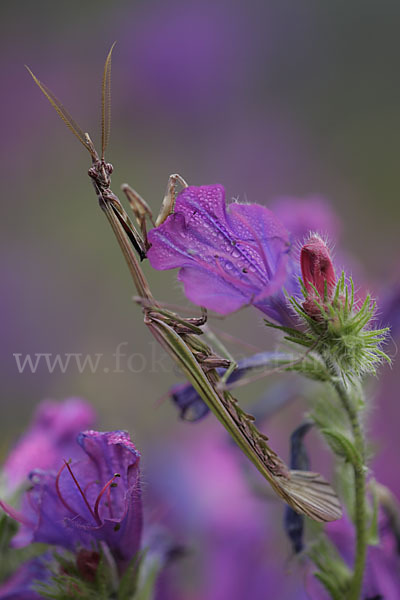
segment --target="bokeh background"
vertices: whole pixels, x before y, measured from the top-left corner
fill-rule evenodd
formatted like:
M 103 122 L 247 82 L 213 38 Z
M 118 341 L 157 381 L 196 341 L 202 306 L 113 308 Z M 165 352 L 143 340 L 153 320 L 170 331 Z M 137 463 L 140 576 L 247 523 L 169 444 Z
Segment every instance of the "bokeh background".
M 68 131 L 24 70 L 25 63 L 57 94 L 83 129 L 99 140 L 101 74 L 105 57 L 113 41 L 117 40 L 113 58 L 112 127 L 108 158 L 114 165 L 113 190 L 127 181 L 147 199 L 156 214 L 170 173 L 179 172 L 192 184 L 224 183 L 228 197 L 269 204 L 281 196 L 323 196 L 342 222 L 339 252 L 351 255 L 359 286 L 382 298 L 399 275 L 399 180 L 400 80 L 399 3 L 389 0 L 378 2 L 360 0 L 255 2 L 173 0 L 69 2 L 14 2 L 3 8 L 1 44 L 2 85 L 1 170 L 2 187 L 1 240 L 1 342 L 0 355 L 1 407 L 0 436 L 3 452 L 26 425 L 36 404 L 43 398 L 85 397 L 97 408 L 100 428 L 128 428 L 144 454 L 144 480 L 157 463 L 157 453 L 161 453 L 173 472 L 177 440 L 196 438 L 206 445 L 209 434 L 224 442 L 224 434 L 208 420 L 198 425 L 183 423 L 165 396 L 169 386 L 181 379 L 144 328 L 141 313 L 132 300 L 134 292 L 123 258 L 96 201 L 87 173 L 89 155 Z M 96 374 L 71 366 L 63 373 L 57 368 L 51 374 L 42 362 L 36 372 L 18 373 L 14 353 L 102 354 Z M 248 310 L 214 325 L 260 350 L 274 346 L 256 311 Z M 383 373 L 385 392 L 376 413 L 382 435 L 381 450 L 396 421 L 398 366 Z M 269 422 L 272 445 L 287 459 L 289 433 L 299 423 L 305 404 L 296 401 Z M 155 295 L 161 300 L 188 306 L 172 273 L 157 273 L 144 266 Z M 271 538 L 279 540 L 282 505 L 269 503 Z M 267 384 L 262 381 L 237 393 L 244 404 L 264 392 Z M 119 344 L 126 355 L 117 374 L 113 356 Z M 283 540 L 276 547 L 282 565 L 289 553 Z M 235 342 L 230 347 L 238 356 L 250 351 Z

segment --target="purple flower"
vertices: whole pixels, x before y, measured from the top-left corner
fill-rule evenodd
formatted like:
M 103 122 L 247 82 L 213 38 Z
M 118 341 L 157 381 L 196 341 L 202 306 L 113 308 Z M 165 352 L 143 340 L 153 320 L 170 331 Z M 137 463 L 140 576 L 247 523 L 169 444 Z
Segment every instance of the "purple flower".
M 42 542 L 73 550 L 80 546 L 91 550 L 94 541 L 106 542 L 121 572 L 140 547 L 142 524 L 142 512 L 139 470 L 140 455 L 125 431 L 104 432 L 87 431 L 78 435 L 78 442 L 82 448 L 80 458 L 70 463 L 64 462 L 58 472 L 37 470 L 30 474 L 31 488 L 26 492 L 21 513 L 17 511 L 0 500 L 0 504 L 7 513 L 21 523 L 21 528 L 15 539 L 16 545 L 23 546 L 33 542 Z
M 310 470 L 310 461 L 304 441 L 305 436 L 313 425 L 311 421 L 306 421 L 295 429 L 290 438 L 290 468 L 300 470 Z M 285 530 L 292 544 L 293 552 L 297 554 L 303 550 L 304 546 L 303 538 L 304 522 L 304 516 L 297 513 L 288 505 L 285 509 L 284 524 Z
M 41 402 L 37 408 L 32 422 L 29 428 L 23 435 L 9 455 L 3 467 L 6 478 L 7 490 L 11 492 L 22 483 L 33 469 L 41 469 L 46 470 L 56 468 L 62 460 L 74 457 L 79 450 L 76 444 L 76 437 L 79 432 L 93 425 L 95 418 L 94 410 L 88 403 L 78 398 L 70 398 L 61 403 L 48 400 Z
M 305 238 L 309 236 L 311 232 L 316 232 L 323 236 L 329 236 L 330 239 L 338 239 L 340 231 L 340 223 L 338 218 L 324 198 L 317 196 L 312 196 L 307 198 L 285 197 L 281 197 L 274 200 L 271 207 L 273 211 L 289 231 L 290 235 L 292 241 L 304 242 Z
M 181 419 L 190 422 L 195 422 L 200 420 L 206 416 L 210 411 L 206 403 L 203 401 L 198 393 L 190 383 L 186 382 L 187 383 L 179 383 L 171 387 L 169 391 L 169 396 L 175 405 L 178 407 Z
M 400 558 L 397 547 L 397 541 L 386 516 L 382 512 L 379 519 L 380 527 L 380 542 L 378 546 L 368 546 L 367 559 L 363 585 L 363 593 L 362 597 L 367 599 L 380 598 L 387 600 L 398 600 L 400 593 Z M 327 532 L 345 560 L 349 565 L 353 565 L 354 539 L 354 526 L 347 517 L 327 525 Z
M 283 197 L 278 198 L 271 203 L 271 208 L 276 215 L 288 230 L 290 235 L 290 240 L 293 246 L 290 255 L 289 271 L 292 273 L 285 285 L 287 291 L 292 295 L 299 295 L 298 278 L 300 274 L 299 264 L 300 256 L 300 248 L 310 237 L 316 233 L 324 240 L 328 240 L 329 247 L 336 247 L 333 256 L 336 272 L 340 274 L 343 268 L 347 275 L 351 275 L 356 283 L 356 298 L 363 300 L 367 290 L 362 289 L 366 283 L 366 275 L 363 267 L 353 255 L 349 255 L 339 243 L 342 227 L 342 223 L 329 204 L 322 196 L 310 196 L 305 198 Z
M 288 310 L 282 289 L 287 277 L 287 269 L 290 247 L 288 232 L 271 211 L 258 204 L 232 204 L 226 209 L 224 188 L 220 185 L 196 187 L 191 186 L 183 190 L 177 197 L 174 212 L 163 224 L 149 232 L 149 240 L 152 245 L 147 255 L 154 269 L 162 270 L 180 268 L 178 279 L 183 282 L 187 297 L 193 302 L 222 314 L 228 314 L 248 304 L 252 304 L 277 321 L 286 323 Z
M 210 412 L 210 410 L 193 386 L 188 382 L 174 385 L 169 391 L 169 396 L 180 412 L 180 418 L 185 421 L 194 422 L 201 420 Z M 274 352 L 261 352 L 238 361 L 236 370 L 228 377 L 227 383 L 232 383 L 239 380 L 249 372 L 254 369 L 266 367 L 269 361 L 274 360 L 278 360 L 281 356 L 284 360 L 288 355 L 281 354 Z M 274 399 L 276 403 L 278 409 L 291 395 L 279 393 L 279 399 L 277 394 L 268 393 L 268 407 L 272 407 Z M 221 376 L 226 369 L 216 369 Z M 265 416 L 264 410 L 262 416 Z
M 302 199 L 294 197 L 280 197 L 273 201 L 271 207 L 274 212 L 288 230 L 290 239 L 292 246 L 288 267 L 289 274 L 285 286 L 287 292 L 291 295 L 300 296 L 300 289 L 298 279 L 301 274 L 300 267 L 300 248 L 311 235 L 316 233 L 325 238 L 327 235 L 329 239 L 337 241 L 340 233 L 340 224 L 339 220 L 326 201 L 326 200 L 318 196 L 312 196 L 307 198 Z
M 388 290 L 383 294 L 382 293 L 383 299 L 381 309 L 382 313 L 380 319 L 384 326 L 390 326 L 390 332 L 394 339 L 398 337 L 400 330 L 400 284 L 397 282 L 393 282 L 392 285 L 388 286 Z
M 291 569 L 289 574 L 284 568 L 288 549 L 280 527 L 281 507 L 251 493 L 249 481 L 258 482 L 243 467 L 240 456 L 226 439 L 217 424 L 211 421 L 207 421 L 198 427 L 182 430 L 180 439 L 167 449 L 164 444 L 162 453 L 155 451 L 154 458 L 148 457 L 148 473 L 153 484 L 151 492 L 156 494 L 154 505 L 165 514 L 170 526 L 190 550 L 187 560 L 175 565 L 174 578 L 175 592 L 170 598 L 184 598 L 188 600 L 232 600 L 278 598 L 289 600 L 307 600 L 307 594 L 302 589 L 302 574 Z M 183 578 L 188 569 L 194 574 L 183 586 Z M 172 472 L 168 467 L 172 461 L 175 466 Z

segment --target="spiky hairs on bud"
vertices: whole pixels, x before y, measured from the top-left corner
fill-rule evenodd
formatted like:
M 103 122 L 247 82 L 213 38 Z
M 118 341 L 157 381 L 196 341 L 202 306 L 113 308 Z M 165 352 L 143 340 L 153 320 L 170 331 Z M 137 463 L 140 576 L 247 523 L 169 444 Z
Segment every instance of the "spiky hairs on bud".
M 388 328 L 374 329 L 372 325 L 375 317 L 376 305 L 369 294 L 362 304 L 355 301 L 354 284 L 350 277 L 347 281 L 344 271 L 337 281 L 333 263 L 327 243 L 317 234 L 313 233 L 302 245 L 300 253 L 300 261 L 302 276 L 300 283 L 304 299 L 290 297 L 289 301 L 300 319 L 302 326 L 297 329 L 268 324 L 285 332 L 287 340 L 311 348 L 334 372 L 339 373 L 344 380 L 351 380 L 368 373 L 375 374 L 377 365 L 384 360 L 390 362 L 389 358 L 381 349 L 388 332 Z M 304 361 L 297 370 L 305 369 L 310 362 Z
M 388 328 L 376 329 L 372 327 L 376 310 L 376 304 L 368 294 L 361 306 L 357 306 L 354 297 L 354 285 L 351 277 L 347 283 L 344 271 L 331 292 L 325 283 L 324 298 L 320 297 L 317 288 L 312 284 L 310 294 L 304 283 L 300 280 L 304 297 L 302 305 L 296 298 L 290 298 L 290 302 L 302 321 L 308 325 L 308 331 L 299 335 L 296 330 L 297 341 L 308 347 L 312 347 L 345 377 L 350 380 L 368 373 L 375 374 L 377 365 L 384 360 L 390 362 L 390 359 L 381 349 L 389 330 Z M 315 308 L 310 312 L 310 300 Z

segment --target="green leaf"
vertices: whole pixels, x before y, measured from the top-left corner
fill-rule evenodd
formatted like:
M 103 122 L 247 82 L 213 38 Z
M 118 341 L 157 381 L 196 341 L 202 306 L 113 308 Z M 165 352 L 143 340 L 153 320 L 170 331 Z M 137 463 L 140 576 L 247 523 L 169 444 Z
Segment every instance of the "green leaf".
M 135 595 L 133 597 L 131 600 L 153 600 L 154 596 L 155 586 L 159 572 L 159 567 L 157 564 L 153 564 L 151 569 L 149 570 L 145 579 Z
M 337 584 L 333 575 L 323 572 L 318 571 L 314 573 L 315 578 L 319 580 L 328 592 L 333 600 L 343 600 L 343 592 L 337 588 Z
M 2 557 L 6 551 L 7 551 L 10 545 L 11 540 L 18 531 L 18 524 L 4 513 L 2 513 L 0 517 L 0 552 Z
M 321 534 L 310 546 L 307 552 L 308 556 L 314 563 L 319 570 L 313 574 L 320 581 L 331 595 L 334 600 L 344 600 L 351 576 L 351 571 L 345 563 L 335 547 L 325 534 Z
M 126 597 L 120 600 L 154 600 L 155 587 L 159 573 L 165 565 L 165 561 L 160 554 L 153 552 L 146 551 L 142 555 L 140 559 L 140 570 L 138 571 L 137 586 L 136 593 L 132 596 Z M 118 595 L 118 600 L 121 598 Z
M 39 543 L 34 543 L 22 548 L 11 548 L 11 541 L 18 530 L 18 524 L 12 519 L 3 513 L 0 517 L 0 582 L 5 580 L 11 575 L 24 563 L 45 553 L 51 546 Z
M 362 468 L 363 462 L 361 457 L 353 442 L 348 437 L 336 430 L 323 428 L 321 432 L 336 455 L 341 457 L 355 466 Z
M 336 488 L 340 497 L 346 507 L 346 511 L 350 519 L 354 522 L 355 514 L 355 504 L 354 481 L 354 468 L 351 463 L 341 460 L 337 461 L 336 470 Z

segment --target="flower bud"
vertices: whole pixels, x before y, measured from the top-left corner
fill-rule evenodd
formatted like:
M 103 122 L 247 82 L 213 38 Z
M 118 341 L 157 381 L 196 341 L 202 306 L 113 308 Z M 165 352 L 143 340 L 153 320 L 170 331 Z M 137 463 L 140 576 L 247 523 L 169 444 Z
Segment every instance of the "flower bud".
M 303 246 L 301 250 L 300 261 L 303 282 L 308 295 L 303 305 L 304 310 L 312 317 L 317 319 L 320 314 L 320 310 L 314 301 L 323 302 L 331 299 L 335 290 L 336 282 L 336 278 L 334 269 L 329 250 L 326 244 L 317 234 L 313 234 Z

